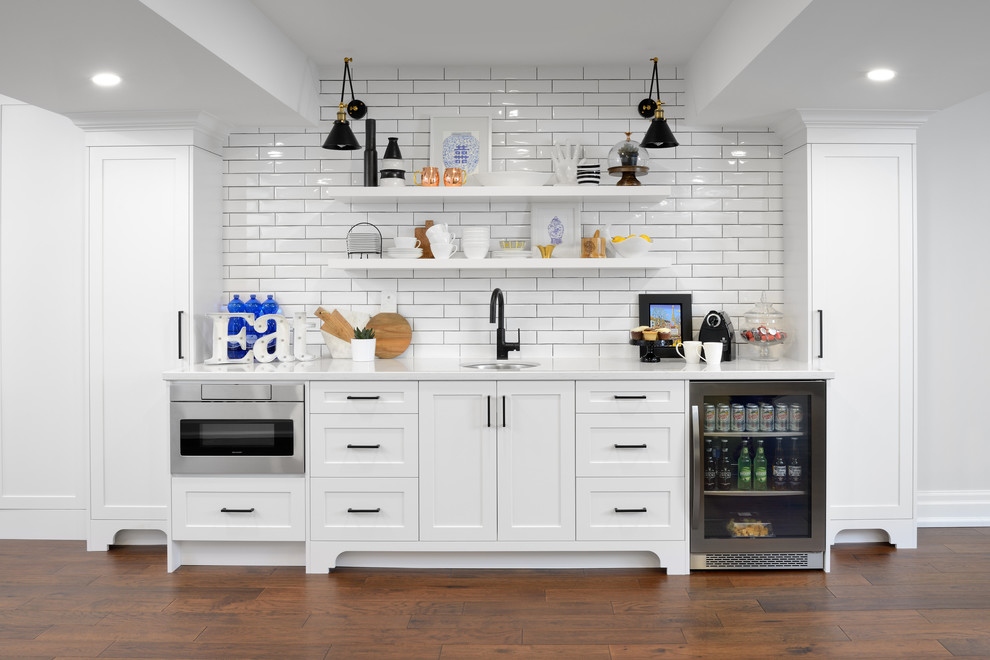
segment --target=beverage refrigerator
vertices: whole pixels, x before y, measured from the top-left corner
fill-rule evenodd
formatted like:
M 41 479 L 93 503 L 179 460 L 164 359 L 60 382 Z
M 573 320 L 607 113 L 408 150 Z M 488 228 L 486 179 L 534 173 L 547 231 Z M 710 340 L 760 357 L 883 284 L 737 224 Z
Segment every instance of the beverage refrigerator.
M 824 569 L 825 537 L 825 381 L 694 381 L 690 385 L 691 465 L 691 569 Z

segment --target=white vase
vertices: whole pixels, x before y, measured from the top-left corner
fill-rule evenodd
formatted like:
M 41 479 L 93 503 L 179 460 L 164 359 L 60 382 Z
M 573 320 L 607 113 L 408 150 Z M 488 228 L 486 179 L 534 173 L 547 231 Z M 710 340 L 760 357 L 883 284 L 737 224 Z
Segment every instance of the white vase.
M 371 361 L 375 359 L 376 338 L 366 339 L 355 339 L 351 339 L 352 361 Z

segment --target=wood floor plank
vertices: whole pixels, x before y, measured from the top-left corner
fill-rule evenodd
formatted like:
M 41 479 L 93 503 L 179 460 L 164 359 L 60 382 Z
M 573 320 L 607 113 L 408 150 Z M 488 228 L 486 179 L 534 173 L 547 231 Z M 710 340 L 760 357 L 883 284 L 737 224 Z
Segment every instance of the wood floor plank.
M 940 638 L 938 641 L 954 656 L 970 656 L 982 658 L 990 657 L 990 638 L 982 637 L 971 637 L 969 638 Z
M 530 660 L 610 660 L 611 656 L 608 645 L 521 645 L 513 646 L 483 645 L 461 646 L 449 644 L 442 647 L 441 660 L 491 660 L 491 658 L 523 658 Z
M 384 644 L 332 644 L 326 660 L 440 660 L 442 645 Z
M 591 629 L 587 628 L 555 629 L 531 628 L 523 628 L 523 643 L 531 645 L 561 644 L 600 645 L 623 644 L 649 644 L 682 643 L 687 641 L 681 628 L 633 628 L 629 629 L 617 628 Z
M 273 644 L 265 642 L 249 642 L 225 644 L 203 643 L 177 643 L 173 642 L 151 643 L 121 641 L 110 644 L 100 655 L 104 658 L 158 658 L 175 659 L 179 658 L 196 659 L 235 658 L 239 660 L 276 660 L 284 658 L 306 660 L 324 658 L 329 651 L 330 644 L 307 644 L 303 643 Z
M 721 658 L 737 660 L 765 660 L 769 658 L 793 657 L 810 658 L 840 658 L 889 659 L 905 660 L 917 658 L 947 658 L 951 656 L 948 650 L 935 640 L 918 643 L 901 641 L 879 642 L 815 642 L 802 644 L 754 642 L 752 637 L 730 643 L 695 643 L 679 645 L 614 645 L 610 647 L 611 660 L 655 660 L 659 657 Z

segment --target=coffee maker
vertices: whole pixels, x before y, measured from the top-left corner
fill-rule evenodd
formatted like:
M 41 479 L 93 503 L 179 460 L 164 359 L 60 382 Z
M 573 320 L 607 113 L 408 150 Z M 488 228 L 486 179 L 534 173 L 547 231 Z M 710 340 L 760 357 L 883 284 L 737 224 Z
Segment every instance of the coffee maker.
M 702 342 L 713 342 L 718 341 L 723 344 L 722 358 L 723 362 L 732 360 L 735 352 L 734 345 L 734 330 L 730 318 L 726 313 L 712 310 L 704 317 L 699 330 L 698 340 Z

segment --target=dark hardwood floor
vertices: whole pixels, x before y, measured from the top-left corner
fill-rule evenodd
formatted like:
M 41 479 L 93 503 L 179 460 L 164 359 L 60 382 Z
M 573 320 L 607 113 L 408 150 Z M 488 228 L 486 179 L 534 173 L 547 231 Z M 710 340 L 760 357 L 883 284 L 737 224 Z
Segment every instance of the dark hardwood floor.
M 832 550 L 832 571 L 706 572 L 677 577 L 650 570 L 479 571 L 471 570 L 422 571 L 343 569 L 328 575 L 306 575 L 301 568 L 184 567 L 168 575 L 163 547 L 119 547 L 108 553 L 86 552 L 82 541 L 0 541 L 0 657 L 34 658 L 298 658 L 413 659 L 536 658 L 629 660 L 660 657 L 755 658 L 785 657 L 870 658 L 990 657 L 990 528 L 920 529 L 918 550 L 896 550 L 884 545 L 843 545 Z

